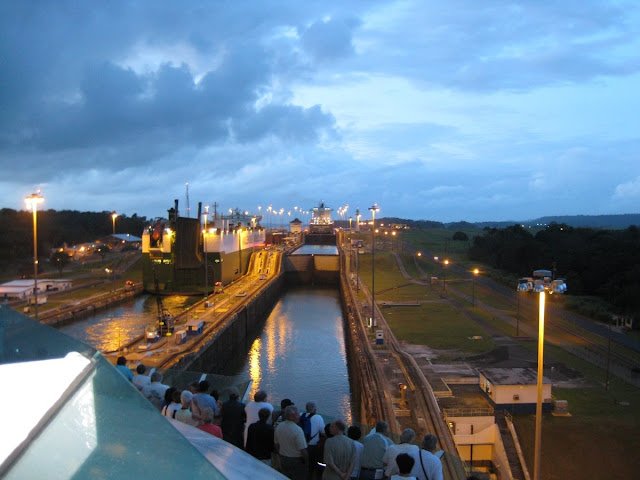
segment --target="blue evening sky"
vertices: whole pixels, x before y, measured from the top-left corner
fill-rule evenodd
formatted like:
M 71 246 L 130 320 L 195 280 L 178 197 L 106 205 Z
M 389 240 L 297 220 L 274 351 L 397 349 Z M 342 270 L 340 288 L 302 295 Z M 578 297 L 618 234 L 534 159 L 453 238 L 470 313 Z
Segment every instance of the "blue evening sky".
M 381 211 L 376 215 L 445 221 L 524 220 L 546 215 L 639 213 L 640 196 L 640 3 L 633 1 L 387 1 L 152 1 L 26 1 L 0 3 L 0 208 L 25 209 L 23 198 L 39 188 L 46 200 L 43 208 L 117 212 L 162 217 L 178 198 L 184 215 L 188 181 L 191 212 L 201 203 L 258 212 L 258 206 L 297 213 L 294 207 L 309 209 L 322 200 L 335 209 L 348 204 L 347 218 L 377 202 Z

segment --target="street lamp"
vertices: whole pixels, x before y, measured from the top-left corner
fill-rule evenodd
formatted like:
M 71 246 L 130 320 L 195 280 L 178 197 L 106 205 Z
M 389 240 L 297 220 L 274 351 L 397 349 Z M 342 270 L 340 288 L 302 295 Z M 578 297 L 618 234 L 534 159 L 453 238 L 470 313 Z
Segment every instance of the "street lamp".
M 516 335 L 518 338 L 519 334 L 519 327 L 520 307 L 520 296 L 521 292 L 520 291 L 516 291 L 517 303 L 516 326 Z
M 448 266 L 449 262 L 448 258 L 443 261 L 443 290 L 446 291 L 446 267 Z
M 475 306 L 475 278 L 479 273 L 479 269 L 475 268 L 472 273 L 473 273 L 472 282 L 472 306 Z
M 537 398 L 536 409 L 535 432 L 534 474 L 533 480 L 540 480 L 541 476 L 541 446 L 542 434 L 541 430 L 542 424 L 543 379 L 543 365 L 544 337 L 544 322 L 545 300 L 545 293 L 540 291 L 539 304 L 539 321 L 538 344 L 538 357 L 537 380 Z
M 372 278 L 372 284 L 371 295 L 372 299 L 371 312 L 371 327 L 375 326 L 375 213 L 380 210 L 376 202 L 374 205 L 368 208 L 372 214 Z
M 356 292 L 359 294 L 359 248 L 355 251 L 356 265 Z
M 114 237 L 115 237 L 115 222 L 118 215 L 114 210 L 111 215 L 113 228 L 112 232 Z
M 208 295 L 208 260 L 207 251 L 208 253 L 207 244 L 207 224 L 209 209 L 208 204 L 205 208 L 204 226 L 203 235 L 204 248 L 205 260 L 205 286 L 204 297 L 206 298 Z
M 34 291 L 35 313 L 35 317 L 36 321 L 39 321 L 38 310 L 38 288 L 37 284 L 38 276 L 37 242 L 37 205 L 44 202 L 44 198 L 37 192 L 25 198 L 25 201 L 28 208 L 32 209 L 33 215 L 33 227 L 34 249 Z
M 114 293 L 115 289 L 114 284 L 115 278 L 113 269 L 105 268 L 105 273 L 109 279 L 110 276 L 111 280 L 111 292 Z

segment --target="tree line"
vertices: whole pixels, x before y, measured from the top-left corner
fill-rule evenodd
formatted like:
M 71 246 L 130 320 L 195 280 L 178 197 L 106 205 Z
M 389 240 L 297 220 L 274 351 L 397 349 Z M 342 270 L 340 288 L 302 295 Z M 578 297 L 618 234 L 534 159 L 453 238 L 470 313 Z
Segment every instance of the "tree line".
M 576 228 L 563 224 L 552 223 L 545 229 L 532 234 L 520 225 L 515 225 L 505 228 L 485 228 L 482 235 L 475 236 L 469 251 L 470 258 L 520 276 L 531 276 L 534 269 L 550 269 L 556 278 L 564 278 L 568 286 L 568 294 L 597 296 L 614 306 L 617 313 L 637 317 L 640 311 L 640 230 L 635 224 L 622 230 L 611 230 L 588 228 Z
M 37 212 L 37 224 L 38 256 L 42 258 L 48 258 L 52 249 L 60 247 L 65 244 L 69 246 L 96 241 L 102 237 L 112 234 L 113 228 L 111 212 L 83 212 L 68 210 L 45 210 Z M 33 266 L 33 217 L 32 212 L 5 208 L 0 210 L 0 224 L 4 232 L 0 236 L 0 267 L 4 270 L 17 265 L 18 271 L 23 264 Z M 130 217 L 123 214 L 116 218 L 116 233 L 127 233 L 141 237 L 144 227 L 151 222 L 144 216 L 140 217 L 134 214 Z

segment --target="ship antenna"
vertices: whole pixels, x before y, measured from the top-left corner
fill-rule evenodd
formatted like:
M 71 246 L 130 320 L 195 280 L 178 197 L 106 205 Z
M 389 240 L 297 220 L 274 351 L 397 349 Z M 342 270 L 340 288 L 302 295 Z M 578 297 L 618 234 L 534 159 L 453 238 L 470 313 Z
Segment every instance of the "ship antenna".
M 190 218 L 190 214 L 189 195 L 189 184 L 190 183 L 186 182 L 186 204 L 187 218 Z

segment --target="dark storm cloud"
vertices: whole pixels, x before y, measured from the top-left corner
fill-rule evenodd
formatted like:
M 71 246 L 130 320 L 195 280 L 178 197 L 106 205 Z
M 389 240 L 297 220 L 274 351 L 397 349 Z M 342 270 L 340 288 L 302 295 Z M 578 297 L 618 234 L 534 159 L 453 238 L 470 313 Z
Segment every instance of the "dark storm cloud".
M 253 106 L 262 90 L 268 89 L 271 72 L 265 60 L 267 54 L 257 45 L 240 45 L 228 50 L 215 70 L 208 72 L 198 84 L 186 64 L 176 67 L 166 64 L 153 73 L 142 75 L 108 62 L 87 66 L 80 81 L 79 96 L 73 101 L 52 100 L 25 114 L 24 110 L 4 124 L 4 147 L 10 146 L 14 149 L 22 146 L 47 151 L 65 150 L 104 145 L 125 145 L 138 142 L 159 142 L 169 147 L 172 141 L 178 146 L 184 142 L 202 145 L 207 143 L 228 140 L 229 128 L 237 130 L 237 141 L 255 141 L 266 135 L 281 136 L 288 141 L 312 141 L 319 137 L 316 129 L 332 128 L 333 119 L 318 108 L 306 109 L 289 106 L 269 105 L 256 116 Z M 110 165 L 114 168 L 127 164 L 131 159 L 124 157 Z M 22 134 L 28 129 L 29 135 Z
M 322 61 L 338 59 L 343 57 L 347 57 L 355 53 L 352 43 L 353 30 L 361 23 L 356 18 L 340 19 L 332 18 L 327 20 L 318 20 L 300 33 L 302 43 L 306 50 L 317 60 Z
M 179 10 L 170 2 L 154 4 L 154 9 L 145 9 L 145 3 L 126 2 L 109 4 L 53 2 L 49 3 L 11 2 L 1 6 L 0 26 L 5 33 L 0 48 L 4 62 L 0 62 L 0 102 L 4 107 L 0 113 L 0 148 L 57 150 L 143 140 L 158 133 L 164 143 L 172 136 L 181 141 L 205 142 L 225 139 L 228 122 L 248 123 L 242 116 L 253 114 L 251 106 L 269 86 L 273 73 L 269 59 L 270 52 L 261 46 L 261 35 L 282 22 L 296 24 L 311 12 L 300 13 L 285 2 L 278 2 L 284 9 L 273 11 L 265 5 L 255 4 L 249 12 L 239 6 L 216 9 L 207 3 L 191 2 Z M 119 66 L 122 54 L 138 43 L 153 48 L 166 48 L 180 41 L 201 53 L 222 57 L 221 63 L 212 67 L 197 85 L 190 65 L 164 65 L 157 72 L 139 73 Z M 313 117 L 326 126 L 327 121 L 316 114 L 307 116 L 305 126 L 313 129 Z M 287 114 L 288 109 L 281 109 L 280 117 Z M 263 128 L 263 134 L 275 134 Z M 288 138 L 304 138 L 301 134 Z M 299 111 L 291 109 L 296 118 Z
M 591 185 L 606 180 L 607 192 L 621 205 L 637 205 L 640 177 L 634 162 L 638 149 L 635 130 L 637 106 L 633 73 L 638 71 L 638 9 L 633 1 L 607 2 L 569 0 L 561 2 L 446 1 L 342 2 L 283 0 L 232 2 L 189 1 L 179 4 L 172 0 L 87 2 L 64 0 L 0 1 L 0 196 L 21 207 L 23 194 L 42 186 L 49 208 L 129 209 L 145 215 L 163 214 L 174 198 L 183 198 L 186 181 L 192 186 L 192 199 L 210 201 L 215 184 L 215 200 L 229 207 L 285 203 L 298 197 L 310 207 L 323 199 L 335 207 L 344 202 L 364 208 L 378 200 L 385 214 L 400 216 L 479 219 L 535 208 L 525 195 L 545 193 L 546 205 L 570 204 L 557 182 L 565 176 L 575 179 L 571 192 L 586 208 L 608 205 Z M 606 112 L 617 122 L 601 119 Z

